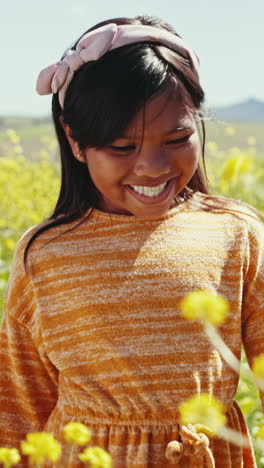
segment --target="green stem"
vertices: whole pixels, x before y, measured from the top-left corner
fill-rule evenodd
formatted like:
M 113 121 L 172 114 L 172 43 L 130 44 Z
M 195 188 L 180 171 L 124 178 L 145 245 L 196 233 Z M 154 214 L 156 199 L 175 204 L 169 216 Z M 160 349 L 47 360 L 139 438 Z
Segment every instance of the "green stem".
M 215 326 L 207 322 L 204 322 L 204 330 L 207 336 L 216 349 L 222 356 L 224 359 L 229 365 L 236 373 L 240 374 L 240 362 L 232 352 L 229 347 L 225 344 L 218 332 Z
M 236 373 L 240 374 L 240 362 L 232 352 L 229 347 L 225 344 L 217 330 L 215 326 L 209 323 L 203 322 L 204 330 L 206 334 L 210 341 L 221 355 L 224 359 L 229 365 Z M 243 374 L 253 380 L 258 389 L 264 392 L 264 379 L 255 376 L 253 372 L 249 369 L 243 369 Z
M 242 446 L 246 448 L 250 448 L 251 446 L 250 442 L 247 437 L 243 435 L 239 432 L 230 428 L 225 427 L 221 427 L 218 431 L 217 435 L 230 443 L 235 444 L 233 445 L 241 446 L 241 442 L 242 442 Z M 263 450 L 263 443 L 262 445 L 261 444 Z

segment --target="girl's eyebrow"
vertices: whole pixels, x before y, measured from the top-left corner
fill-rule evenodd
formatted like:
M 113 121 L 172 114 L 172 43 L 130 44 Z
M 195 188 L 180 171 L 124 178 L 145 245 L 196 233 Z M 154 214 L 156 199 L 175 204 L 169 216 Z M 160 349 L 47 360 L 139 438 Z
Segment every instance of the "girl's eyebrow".
M 182 127 L 178 127 L 171 129 L 164 133 L 165 135 L 169 135 L 177 132 L 188 131 L 193 131 L 195 130 L 194 127 L 190 126 L 180 126 Z M 137 139 L 137 136 L 121 135 L 117 138 L 129 139 Z M 138 139 L 140 139 L 139 137 Z
M 180 126 L 182 127 L 177 127 L 168 131 L 169 132 L 165 133 L 167 135 L 178 132 L 183 131 L 195 130 L 194 129 L 194 127 L 190 126 Z

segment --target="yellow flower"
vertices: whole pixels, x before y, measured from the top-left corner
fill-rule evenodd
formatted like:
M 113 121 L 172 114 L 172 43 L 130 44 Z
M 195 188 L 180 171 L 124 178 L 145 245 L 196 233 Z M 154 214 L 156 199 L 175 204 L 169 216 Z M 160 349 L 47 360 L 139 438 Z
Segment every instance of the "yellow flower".
M 64 426 L 64 427 L 63 431 L 65 440 L 66 440 L 71 443 L 74 443 L 78 445 L 84 445 L 90 441 L 91 436 L 91 432 L 84 424 L 77 422 L 71 422 Z
M 4 243 L 5 247 L 6 247 L 12 251 L 13 251 L 16 245 L 15 241 L 13 240 L 15 239 L 9 238 L 5 240 L 4 239 Z
M 36 432 L 27 434 L 26 441 L 21 441 L 21 450 L 24 455 L 28 455 L 30 464 L 40 463 L 40 464 L 47 460 L 54 462 L 58 460 L 60 456 L 61 452 L 61 447 L 57 440 L 51 434 L 43 432 Z
M 226 134 L 230 136 L 231 136 L 235 135 L 236 131 L 234 127 L 229 126 L 227 127 L 226 128 Z
M 212 141 L 208 141 L 207 144 L 207 148 L 210 154 L 214 154 L 216 153 L 218 148 L 216 142 Z
M 251 172 L 255 169 L 253 157 L 248 153 L 242 154 L 240 149 L 234 148 L 230 151 L 231 155 L 226 162 L 223 169 L 222 175 L 222 179 L 228 182 L 229 181 L 233 183 L 238 183 L 238 178 L 244 174 Z
M 13 149 L 14 153 L 18 155 L 22 155 L 23 153 L 23 147 L 20 145 L 15 145 Z
M 252 370 L 255 376 L 260 378 L 264 378 L 264 352 L 253 359 Z
M 4 468 L 9 468 L 18 463 L 21 459 L 21 458 L 17 449 L 11 448 L 0 448 L 0 464 L 1 462 L 4 466 Z
M 44 135 L 40 137 L 39 140 L 41 143 L 48 144 L 51 140 L 52 139 L 51 136 L 47 135 Z
M 255 434 L 254 433 L 255 437 L 259 438 L 264 439 L 264 425 L 260 425 L 262 426 L 259 426 Z
M 248 141 L 247 139 L 248 142 L 248 145 L 256 145 L 256 138 L 251 136 L 252 137 L 248 137 Z
M 14 129 L 7 129 L 6 132 L 6 134 L 10 141 L 14 144 L 19 144 L 20 142 L 20 137 L 19 137 Z
M 111 456 L 105 451 L 99 447 L 91 447 L 86 449 L 85 449 L 83 453 L 79 455 L 78 456 L 80 460 L 84 463 L 89 463 L 89 468 L 110 468 L 112 467 L 112 463 Z
M 229 311 L 229 303 L 223 296 L 219 295 L 216 296 L 206 291 L 193 291 L 186 296 L 180 303 L 180 308 L 182 312 L 183 317 L 189 320 L 202 320 L 216 325 L 220 324 L 224 322 Z
M 196 395 L 184 402 L 179 405 L 180 419 L 180 424 L 199 424 L 199 427 L 207 426 L 209 428 L 215 433 L 217 433 L 219 429 L 225 425 L 227 420 L 226 416 L 224 415 L 225 409 L 224 405 L 217 399 L 206 393 L 201 393 L 200 395 Z
M 194 427 L 195 432 L 198 433 L 203 433 L 209 437 L 213 437 L 215 434 L 215 433 L 210 427 L 206 426 L 203 424 L 195 424 Z

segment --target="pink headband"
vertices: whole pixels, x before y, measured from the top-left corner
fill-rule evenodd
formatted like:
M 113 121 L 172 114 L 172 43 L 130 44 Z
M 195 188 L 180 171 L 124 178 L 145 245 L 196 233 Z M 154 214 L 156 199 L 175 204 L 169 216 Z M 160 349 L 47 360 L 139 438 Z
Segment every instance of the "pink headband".
M 39 95 L 55 93 L 59 92 L 59 101 L 62 108 L 64 103 L 65 94 L 68 86 L 73 77 L 75 71 L 79 69 L 84 63 L 97 60 L 109 51 L 123 46 L 129 44 L 140 42 L 158 42 L 177 52 L 186 58 L 190 59 L 195 70 L 198 74 L 199 66 L 199 58 L 191 48 L 187 47 L 181 38 L 163 29 L 145 25 L 123 25 L 119 26 L 114 23 L 111 23 L 89 32 L 82 37 L 78 43 L 75 50 L 69 49 L 66 54 L 63 60 L 49 66 L 41 71 L 38 77 L 36 89 Z

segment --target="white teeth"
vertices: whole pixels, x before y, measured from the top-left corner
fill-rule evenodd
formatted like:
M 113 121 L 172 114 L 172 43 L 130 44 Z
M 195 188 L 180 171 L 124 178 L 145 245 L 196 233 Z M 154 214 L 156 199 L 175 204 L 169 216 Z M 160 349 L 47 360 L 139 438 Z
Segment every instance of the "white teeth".
M 166 185 L 166 181 L 165 183 L 155 187 L 143 186 L 132 186 L 130 185 L 131 188 L 138 193 L 147 196 L 153 197 L 159 195 L 164 189 Z

